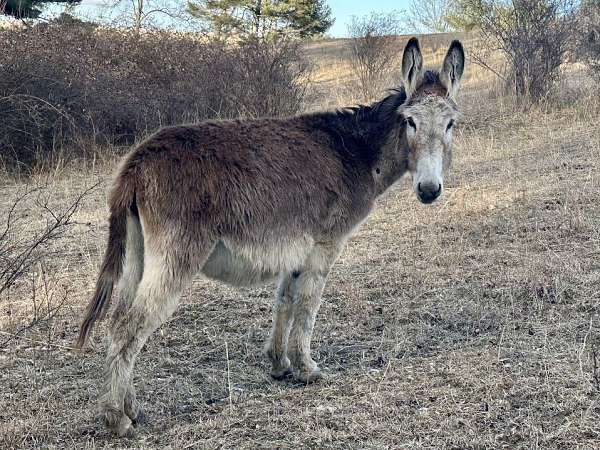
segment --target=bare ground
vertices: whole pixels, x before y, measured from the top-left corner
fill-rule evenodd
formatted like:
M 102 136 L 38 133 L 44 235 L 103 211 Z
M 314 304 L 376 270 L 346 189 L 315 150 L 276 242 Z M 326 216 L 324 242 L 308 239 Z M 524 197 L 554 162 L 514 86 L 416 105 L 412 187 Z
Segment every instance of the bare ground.
M 92 191 L 76 216 L 77 223 L 66 238 L 54 243 L 55 254 L 35 271 L 35 296 L 26 280 L 0 300 L 0 448 L 356 448 L 367 449 L 600 448 L 600 326 L 599 322 L 600 278 L 600 135 L 597 102 L 585 100 L 554 112 L 550 109 L 526 111 L 491 100 L 477 92 L 465 95 L 467 113 L 456 143 L 454 168 L 444 199 L 430 208 L 419 204 L 403 182 L 393 189 L 349 244 L 332 271 L 315 331 L 313 356 L 327 375 L 323 381 L 307 386 L 271 380 L 261 349 L 269 328 L 273 287 L 237 290 L 198 278 L 186 292 L 176 315 L 151 338 L 137 361 L 135 384 L 149 420 L 130 441 L 112 438 L 99 421 L 94 408 L 103 365 L 105 324 L 95 331 L 92 348 L 82 354 L 71 350 L 80 317 L 92 289 L 105 239 L 105 183 Z M 86 187 L 109 179 L 111 162 L 70 167 L 32 182 L 45 182 L 51 203 L 62 206 Z M 0 180 L 2 214 L 25 182 Z M 21 212 L 29 216 L 25 234 L 42 219 L 33 203 Z M 42 318 L 34 327 L 25 328 L 37 316 Z

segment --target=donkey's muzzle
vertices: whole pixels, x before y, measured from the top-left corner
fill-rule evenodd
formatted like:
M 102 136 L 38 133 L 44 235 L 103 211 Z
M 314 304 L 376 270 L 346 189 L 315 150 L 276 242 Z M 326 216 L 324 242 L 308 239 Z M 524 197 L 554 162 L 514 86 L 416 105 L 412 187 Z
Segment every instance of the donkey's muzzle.
M 439 183 L 418 183 L 418 197 L 421 202 L 427 204 L 431 203 L 437 199 L 440 195 L 442 191 L 442 185 Z

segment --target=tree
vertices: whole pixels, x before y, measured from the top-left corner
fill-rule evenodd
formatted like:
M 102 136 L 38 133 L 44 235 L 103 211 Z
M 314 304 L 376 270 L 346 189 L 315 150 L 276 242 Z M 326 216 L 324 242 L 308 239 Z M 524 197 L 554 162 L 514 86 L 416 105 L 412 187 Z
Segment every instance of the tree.
M 578 29 L 578 36 L 577 49 L 580 57 L 588 66 L 592 70 L 592 74 L 596 76 L 600 81 L 600 0 L 584 0 L 581 7 L 578 20 L 579 24 Z
M 481 46 L 471 51 L 472 61 L 490 69 L 493 54 L 500 52 L 508 64 L 504 79 L 517 96 L 529 98 L 534 101 L 539 101 L 548 94 L 559 73 L 560 65 L 564 62 L 572 40 L 577 8 L 576 0 L 456 0 L 456 8 L 450 19 L 455 26 L 468 30 L 477 30 L 481 37 Z
M 448 20 L 454 6 L 455 0 L 412 0 L 408 7 L 406 22 L 409 28 L 416 32 L 429 32 L 440 33 L 452 31 L 453 27 Z
M 187 10 L 194 16 L 203 20 L 212 32 L 219 35 L 226 35 L 234 33 L 243 36 L 253 35 L 251 36 L 265 37 L 272 34 L 295 34 L 301 37 L 305 37 L 322 34 L 331 27 L 334 21 L 331 10 L 326 4 L 324 0 L 200 0 L 197 2 L 189 1 Z
M 80 0 L 0 0 L 0 14 L 8 15 L 20 19 L 35 19 L 39 17 L 43 11 L 43 8 L 50 3 L 65 3 L 71 5 L 82 2 Z
M 160 28 L 165 25 L 172 25 L 183 26 L 189 17 L 186 11 L 186 4 L 178 0 L 104 0 L 104 4 L 101 8 L 104 14 L 103 21 L 110 23 L 111 25 L 131 27 L 138 35 L 142 29 L 155 28 Z
M 398 46 L 395 36 L 400 28 L 396 13 L 383 14 L 374 13 L 370 15 L 361 17 L 353 17 L 348 27 L 348 35 L 352 39 L 351 48 L 351 63 L 359 81 L 359 87 L 365 100 L 370 100 L 384 89 L 384 83 L 388 81 L 389 76 L 396 68 L 393 62 L 398 50 Z

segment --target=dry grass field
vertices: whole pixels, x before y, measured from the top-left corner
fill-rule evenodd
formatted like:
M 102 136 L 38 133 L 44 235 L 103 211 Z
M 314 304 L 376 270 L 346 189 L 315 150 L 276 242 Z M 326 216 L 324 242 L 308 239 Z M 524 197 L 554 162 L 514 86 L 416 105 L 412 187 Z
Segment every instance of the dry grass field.
M 565 80 L 548 104 L 527 109 L 496 93 L 492 78 L 471 66 L 460 97 L 465 117 L 456 135 L 454 164 L 444 198 L 432 207 L 419 204 L 404 180 L 381 200 L 376 211 L 349 243 L 332 271 L 314 333 L 314 355 L 327 377 L 310 386 L 272 380 L 261 348 L 269 330 L 273 285 L 252 289 L 234 289 L 199 278 L 187 289 L 178 312 L 148 341 L 137 363 L 135 384 L 149 421 L 138 428 L 135 440 L 114 439 L 99 421 L 94 408 L 104 359 L 104 323 L 95 330 L 91 347 L 82 353 L 71 350 L 83 310 L 93 288 L 107 232 L 105 194 L 116 159 L 110 156 L 57 168 L 25 180 L 0 178 L 0 217 L 3 221 L 13 198 L 30 184 L 47 186 L 38 194 L 57 208 L 68 204 L 85 188 L 101 183 L 86 196 L 66 237 L 53 242 L 52 257 L 36 268 L 34 275 L 0 298 L 0 448 L 167 448 L 288 449 L 294 448 L 361 449 L 600 449 L 600 140 L 598 91 L 579 68 L 566 68 Z M 335 41 L 308 48 L 316 66 L 313 109 L 353 102 L 351 75 Z M 44 218 L 33 196 L 18 212 L 24 223 L 22 234 L 42 225 Z M 21 329 L 38 315 L 42 318 L 35 327 Z

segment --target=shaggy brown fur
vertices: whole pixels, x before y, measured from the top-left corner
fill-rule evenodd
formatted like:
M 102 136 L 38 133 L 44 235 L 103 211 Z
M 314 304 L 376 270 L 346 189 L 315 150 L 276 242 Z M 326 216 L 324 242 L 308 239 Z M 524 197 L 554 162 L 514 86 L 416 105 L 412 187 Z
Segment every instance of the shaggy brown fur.
M 297 379 L 307 383 L 320 377 L 320 370 L 310 356 L 310 340 L 326 276 L 347 239 L 372 210 L 376 198 L 408 171 L 413 175 L 416 196 L 428 204 L 442 192 L 442 168 L 449 165 L 451 150 L 451 130 L 457 107 L 450 97 L 456 92 L 464 64 L 463 48 L 456 40 L 451 46 L 441 72 L 423 72 L 418 42 L 412 38 L 404 51 L 403 68 L 406 90 L 399 89 L 374 105 L 280 119 L 211 122 L 164 128 L 137 147 L 123 161 L 109 199 L 111 215 L 108 247 L 93 298 L 81 327 L 78 345 L 83 346 L 94 322 L 107 308 L 114 284 L 120 279 L 120 300 L 111 323 L 107 363 L 106 384 L 100 401 L 109 427 L 119 435 L 130 435 L 139 412 L 131 382 L 135 357 L 150 334 L 174 312 L 180 291 L 197 272 L 232 284 L 243 285 L 261 282 L 279 275 L 281 279 L 274 308 L 273 329 L 265 351 L 273 363 L 272 376 L 280 379 L 291 373 Z

